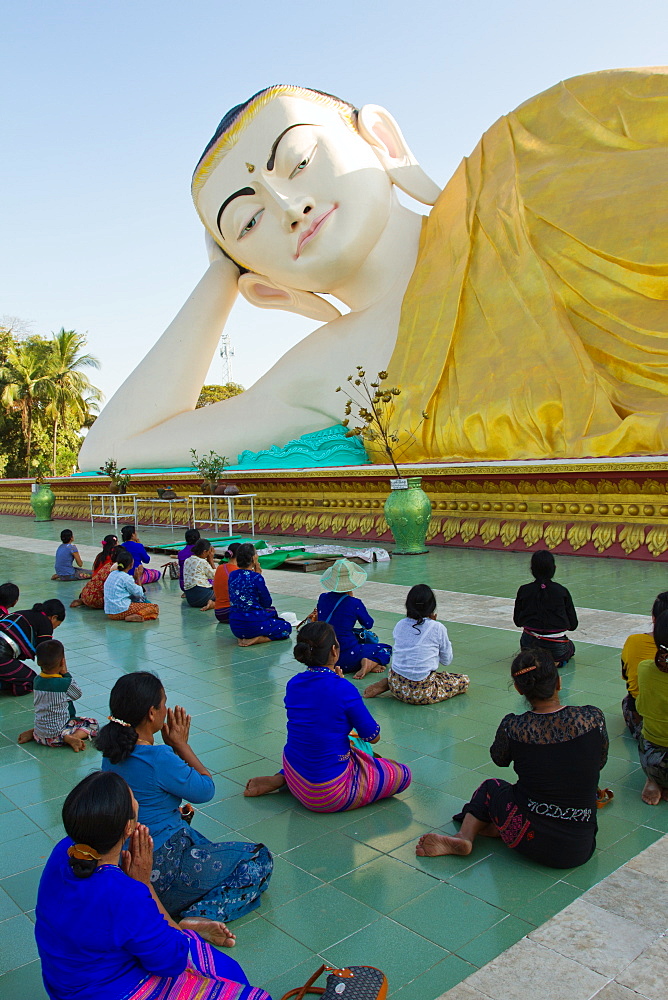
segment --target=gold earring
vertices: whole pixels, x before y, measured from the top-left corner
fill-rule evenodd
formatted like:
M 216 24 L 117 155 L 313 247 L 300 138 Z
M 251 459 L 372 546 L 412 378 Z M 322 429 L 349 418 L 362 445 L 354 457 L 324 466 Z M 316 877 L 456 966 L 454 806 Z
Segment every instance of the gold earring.
M 245 164 L 247 168 L 249 173 L 253 173 L 255 169 L 254 165 L 247 162 Z

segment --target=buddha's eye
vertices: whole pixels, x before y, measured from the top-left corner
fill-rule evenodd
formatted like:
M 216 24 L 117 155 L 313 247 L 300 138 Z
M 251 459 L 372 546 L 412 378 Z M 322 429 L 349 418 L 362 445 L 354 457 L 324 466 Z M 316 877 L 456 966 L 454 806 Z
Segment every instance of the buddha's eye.
M 299 172 L 304 170 L 310 163 L 315 152 L 315 146 L 298 164 L 289 175 L 289 179 L 293 179 Z
M 254 215 L 241 230 L 238 237 L 238 241 L 242 239 L 253 229 L 257 226 L 264 211 L 263 209 L 254 214 Z

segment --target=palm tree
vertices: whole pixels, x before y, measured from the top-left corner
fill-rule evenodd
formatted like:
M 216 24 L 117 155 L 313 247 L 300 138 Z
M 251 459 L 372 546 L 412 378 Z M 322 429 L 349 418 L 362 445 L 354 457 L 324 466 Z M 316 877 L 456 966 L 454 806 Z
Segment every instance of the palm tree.
M 45 412 L 53 423 L 52 475 L 56 476 L 56 462 L 59 425 L 69 418 L 83 426 L 89 422 L 91 414 L 97 410 L 97 404 L 102 398 L 102 393 L 90 381 L 82 369 L 91 368 L 99 369 L 100 365 L 98 359 L 87 353 L 80 353 L 86 344 L 85 337 L 73 330 L 67 331 L 63 327 L 57 334 L 53 334 L 49 361 L 50 379 L 48 390 L 49 402 Z
M 33 416 L 35 407 L 47 399 L 50 393 L 49 382 L 51 378 L 49 360 L 49 355 L 43 343 L 29 340 L 24 342 L 12 344 L 7 353 L 5 363 L 0 370 L 0 381 L 3 385 L 0 401 L 6 409 L 20 412 L 22 434 L 26 445 L 26 472 L 30 474 Z

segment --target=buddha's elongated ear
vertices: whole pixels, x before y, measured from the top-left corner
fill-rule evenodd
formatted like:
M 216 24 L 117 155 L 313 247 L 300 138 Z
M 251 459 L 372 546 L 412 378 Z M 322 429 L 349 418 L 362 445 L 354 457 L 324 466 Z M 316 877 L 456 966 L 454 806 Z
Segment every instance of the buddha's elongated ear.
M 311 292 L 293 289 L 282 285 L 265 276 L 248 272 L 240 276 L 238 284 L 239 291 L 250 304 L 267 309 L 279 309 L 292 312 L 320 322 L 328 322 L 342 315 L 340 311 L 327 300 Z
M 396 121 L 387 110 L 378 105 L 366 104 L 360 110 L 358 116 L 358 129 L 363 138 L 371 145 L 393 183 L 411 197 L 424 204 L 434 205 L 442 190 L 423 170 L 410 150 Z

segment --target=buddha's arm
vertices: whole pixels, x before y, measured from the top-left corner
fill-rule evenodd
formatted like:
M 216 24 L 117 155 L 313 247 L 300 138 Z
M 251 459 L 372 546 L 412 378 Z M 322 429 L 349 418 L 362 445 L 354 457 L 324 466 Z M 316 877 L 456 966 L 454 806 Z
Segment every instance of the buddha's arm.
M 166 331 L 108 402 L 86 437 L 81 450 L 79 463 L 82 470 L 91 470 L 112 456 L 127 466 L 126 444 L 152 428 L 161 426 L 180 413 L 194 409 L 225 323 L 237 295 L 238 270 L 229 260 L 219 257 L 212 261 L 207 271 Z M 194 439 L 189 447 L 199 447 Z

